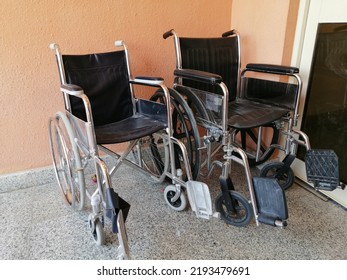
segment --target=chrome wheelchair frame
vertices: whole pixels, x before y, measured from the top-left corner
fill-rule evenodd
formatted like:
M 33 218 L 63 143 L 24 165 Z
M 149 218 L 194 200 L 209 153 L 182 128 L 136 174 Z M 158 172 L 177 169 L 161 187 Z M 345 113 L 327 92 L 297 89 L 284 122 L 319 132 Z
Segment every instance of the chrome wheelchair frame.
M 71 84 L 71 77 L 67 80 L 64 58 L 69 56 L 62 55 L 57 44 L 51 44 L 50 49 L 55 52 L 58 66 L 61 85 L 60 90 L 64 98 L 65 112 L 58 112 L 49 119 L 49 138 L 55 173 L 65 202 L 73 209 L 81 210 L 86 207 L 88 198 L 92 209 L 88 219 L 91 233 L 95 242 L 99 245 L 104 244 L 104 235 L 105 217 L 111 220 L 113 233 L 117 233 L 119 244 L 117 258 L 126 259 L 130 257 L 130 253 L 125 225 L 125 221 L 128 215 L 130 205 L 115 192 L 112 185 L 111 177 L 123 163 L 145 174 L 154 180 L 154 182 L 160 183 L 169 178 L 171 184 L 165 188 L 165 199 L 171 208 L 179 211 L 184 209 L 187 204 L 186 196 L 181 187 L 187 189 L 192 208 L 199 217 L 208 217 L 213 214 L 210 205 L 197 205 L 194 200 L 194 194 L 200 190 L 208 195 L 208 189 L 206 184 L 198 182 L 192 180 L 190 166 L 185 145 L 173 136 L 172 119 L 172 108 L 170 90 L 166 87 L 162 78 L 158 77 L 137 77 L 133 78 L 130 72 L 128 51 L 124 41 L 116 41 L 115 46 L 123 49 L 119 52 L 124 52 L 133 111 L 129 119 L 134 118 L 140 122 L 147 118 L 151 118 L 152 123 L 160 129 L 154 130 L 151 125 L 143 128 L 135 126 L 132 131 L 120 121 L 104 125 L 94 125 L 95 115 L 93 114 L 92 101 L 83 87 L 77 84 Z M 164 100 L 164 104 L 134 97 L 133 85 L 145 86 L 156 88 Z M 120 154 L 105 146 L 114 142 L 108 138 L 107 130 L 109 125 L 113 126 L 111 133 L 121 136 L 122 140 L 113 143 L 129 142 L 128 148 Z M 90 160 L 94 167 L 96 187 L 87 186 L 85 177 Z M 181 169 L 176 169 L 174 147 L 178 147 L 183 164 L 185 176 L 183 179 Z M 99 151 L 103 152 L 115 160 L 115 164 L 110 169 L 101 157 Z M 75 112 L 71 103 L 79 99 L 81 110 L 86 113 L 82 117 Z M 101 61 L 104 54 L 91 54 L 92 58 L 99 56 Z M 133 139 L 131 133 L 141 136 Z M 118 133 L 122 128 L 124 133 Z M 160 164 L 156 161 L 159 156 Z M 71 97 L 76 99 L 71 101 Z
M 253 210 L 256 221 L 281 227 L 285 226 L 288 215 L 284 191 L 294 183 L 295 176 L 290 166 L 296 157 L 296 153 L 299 145 L 304 147 L 309 152 L 307 162 L 312 164 L 312 160 L 320 151 L 312 150 L 307 136 L 304 132 L 294 129 L 299 117 L 298 110 L 302 84 L 298 68 L 288 66 L 265 64 L 248 64 L 244 70 L 240 71 L 240 40 L 239 33 L 235 30 L 226 32 L 219 38 L 182 38 L 172 29 L 162 35 L 165 40 L 173 35 L 176 55 L 176 65 L 173 88 L 179 92 L 185 99 L 194 113 L 196 122 L 205 132 L 201 140 L 199 152 L 206 151 L 206 160 L 200 165 L 207 168 L 207 173 L 200 176 L 210 176 L 216 165 L 222 168 L 220 183 L 222 190 L 222 197 L 216 201 L 216 207 L 224 220 L 228 221 L 227 212 L 224 208 L 229 208 L 230 203 L 227 193 L 234 190 L 230 174 L 230 165 L 232 161 L 239 163 L 244 167 Z M 331 190 L 337 187 L 335 175 L 316 176 L 322 171 L 313 168 L 309 177 L 315 180 L 324 180 L 329 177 L 327 185 Z M 271 157 L 275 149 L 283 151 L 285 156 L 282 162 L 272 162 L 266 163 Z M 263 136 L 263 128 L 271 128 L 273 132 L 271 143 L 264 145 Z M 252 178 L 249 166 L 259 165 L 265 163 L 258 176 Z M 277 75 L 278 79 L 270 80 L 258 78 L 259 74 L 267 76 Z M 250 151 L 247 139 L 251 140 L 256 146 L 255 150 Z M 213 158 L 223 149 L 223 161 Z M 265 91 L 266 96 L 258 96 L 260 89 Z M 282 142 L 279 137 L 280 132 L 286 138 Z M 325 163 L 332 162 L 336 163 L 336 159 L 321 162 Z M 254 78 L 247 76 L 251 73 L 256 74 Z M 233 79 L 224 78 L 229 74 Z M 318 188 L 324 185 L 316 183 Z M 270 87 L 270 93 L 265 90 Z M 282 206 L 276 209 L 276 204 Z M 231 39 L 233 44 L 230 49 Z
M 280 185 L 286 189 L 294 183 L 294 175 L 290 167 L 295 158 L 298 145 L 303 145 L 307 151 L 311 149 L 309 139 L 304 132 L 294 129 L 298 119 L 298 109 L 302 84 L 298 68 L 277 65 L 261 64 L 249 64 L 241 72 L 240 51 L 240 36 L 236 30 L 225 32 L 221 38 L 180 38 L 174 30 L 170 30 L 163 35 L 164 39 L 173 36 L 174 40 L 176 59 L 175 79 L 173 87 L 185 97 L 196 113 L 196 120 L 198 124 L 206 129 L 206 135 L 203 136 L 202 145 L 206 151 L 206 159 L 201 166 L 207 166 L 208 174 L 212 172 L 213 166 L 212 157 L 223 147 L 227 146 L 228 134 L 232 135 L 230 145 L 242 149 L 247 154 L 249 166 L 260 165 L 270 159 L 275 149 L 283 151 L 285 155 L 283 162 L 272 163 L 262 170 L 261 177 L 270 176 L 275 177 L 280 181 Z M 250 87 L 246 82 L 252 78 L 246 77 L 250 73 L 256 73 L 269 76 L 273 75 L 294 79 L 295 95 L 288 101 L 277 100 L 267 97 L 266 101 L 259 97 L 248 97 L 244 88 Z M 219 70 L 225 74 L 230 74 L 232 79 L 227 80 L 218 73 L 206 72 L 210 67 L 219 69 L 216 65 L 210 66 L 208 64 L 224 63 L 223 59 L 216 59 L 211 63 L 203 61 L 209 50 L 204 51 L 200 45 L 206 44 L 206 48 L 211 48 L 211 55 L 225 57 L 229 64 L 225 64 L 232 70 Z M 196 40 L 196 49 L 186 47 L 184 56 L 186 61 L 190 59 L 189 54 L 194 58 L 194 63 L 183 61 L 181 44 L 189 45 L 183 41 Z M 193 81 L 213 87 L 213 91 L 202 90 L 194 88 L 194 84 L 185 86 L 186 81 Z M 267 126 L 274 130 L 270 144 L 265 144 L 262 133 Z M 209 107 L 213 102 L 218 103 L 219 116 L 215 118 Z M 278 81 L 265 81 L 260 85 L 273 87 Z M 215 149 L 211 148 L 213 142 L 219 143 Z M 285 141 L 280 141 L 280 134 L 286 137 Z M 216 40 L 216 46 L 209 47 L 215 43 L 208 40 Z M 196 68 L 188 68 L 196 62 Z M 222 48 L 230 48 L 227 52 Z M 256 146 L 249 145 L 249 141 Z M 278 84 L 291 84 L 287 82 Z M 276 175 L 271 171 L 276 170 Z

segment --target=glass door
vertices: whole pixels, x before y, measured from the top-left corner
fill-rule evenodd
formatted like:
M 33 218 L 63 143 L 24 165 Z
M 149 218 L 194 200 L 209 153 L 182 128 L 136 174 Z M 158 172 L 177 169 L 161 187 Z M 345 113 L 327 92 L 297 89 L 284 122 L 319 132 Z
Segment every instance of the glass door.
M 339 157 L 339 161 L 340 167 L 339 172 L 341 181 L 347 183 L 347 165 L 347 24 L 343 23 L 319 23 L 309 81 L 306 96 L 301 128 L 309 137 L 312 147 L 316 149 L 333 149 Z M 299 155 L 302 160 L 304 156 L 303 150 Z
M 300 112 L 302 117 L 300 120 L 299 128 L 309 136 L 312 149 L 333 149 L 339 157 L 340 172 L 340 179 L 343 183 L 347 183 L 347 14 L 343 11 L 347 11 L 347 2 L 339 0 L 316 0 L 309 3 L 305 29 L 304 34 L 301 34 L 302 42 L 302 48 L 299 61 L 300 73 L 303 80 L 303 88 Z M 305 152 L 302 148 L 298 155 L 299 160 L 294 162 L 293 167 L 295 175 L 306 182 L 304 159 Z M 323 191 L 322 192 L 345 207 L 347 207 L 347 190 L 337 189 L 331 192 Z

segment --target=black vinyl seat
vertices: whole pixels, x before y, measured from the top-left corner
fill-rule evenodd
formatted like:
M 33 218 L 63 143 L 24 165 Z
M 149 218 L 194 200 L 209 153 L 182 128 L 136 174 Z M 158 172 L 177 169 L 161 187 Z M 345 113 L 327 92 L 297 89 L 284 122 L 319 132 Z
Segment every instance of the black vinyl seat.
M 264 126 L 277 120 L 288 114 L 288 109 L 280 108 L 275 108 L 271 105 L 254 102 L 249 100 L 244 100 L 240 99 L 229 103 L 228 110 L 229 113 L 228 118 L 228 124 L 232 127 L 238 129 L 245 129 L 257 127 Z
M 132 116 L 117 122 L 95 127 L 96 139 L 98 144 L 109 144 L 125 142 L 135 139 L 141 138 L 145 136 L 150 135 L 162 129 L 166 128 L 167 124 L 165 123 L 140 114 L 136 114 Z

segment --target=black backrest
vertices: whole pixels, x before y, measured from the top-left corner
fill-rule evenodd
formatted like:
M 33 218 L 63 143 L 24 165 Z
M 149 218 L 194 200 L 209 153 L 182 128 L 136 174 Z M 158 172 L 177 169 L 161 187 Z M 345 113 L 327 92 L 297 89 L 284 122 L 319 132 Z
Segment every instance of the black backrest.
M 241 94 L 245 100 L 246 99 L 257 102 L 272 105 L 278 107 L 285 108 L 294 111 L 296 106 L 296 102 L 298 97 L 299 91 L 299 85 L 294 83 L 275 81 L 262 79 L 249 77 L 243 77 L 241 80 Z
M 62 55 L 67 83 L 80 86 L 88 97 L 91 104 L 94 125 L 97 126 L 119 121 L 133 115 L 131 95 L 125 50 L 105 53 L 80 55 Z M 71 110 L 73 114 L 81 119 L 86 120 L 84 107 L 81 99 L 70 95 Z
M 236 36 L 231 37 L 209 38 L 179 38 L 180 46 L 181 50 L 182 66 L 183 69 L 192 69 L 209 72 L 220 75 L 223 79 L 223 82 L 227 85 L 229 92 L 229 101 L 235 100 L 236 96 L 239 67 L 239 55 L 238 48 L 239 42 Z M 199 85 L 195 82 L 193 83 L 184 81 L 184 85 L 195 87 L 204 90 L 212 91 L 217 93 L 221 93 L 219 87 L 214 87 L 203 85 Z

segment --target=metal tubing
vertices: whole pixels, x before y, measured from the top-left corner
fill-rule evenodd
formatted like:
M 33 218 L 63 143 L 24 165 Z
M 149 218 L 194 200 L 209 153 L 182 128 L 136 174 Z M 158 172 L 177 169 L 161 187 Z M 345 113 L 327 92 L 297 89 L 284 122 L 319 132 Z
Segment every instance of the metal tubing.
M 182 64 L 181 51 L 180 47 L 179 38 L 177 34 L 174 30 L 171 30 L 172 35 L 174 36 L 174 40 L 176 55 L 176 68 L 178 69 L 182 69 Z
M 243 150 L 239 148 L 236 148 L 237 152 L 240 154 L 243 161 L 246 175 L 248 185 L 251 199 L 252 205 L 253 210 L 257 226 L 259 225 L 258 216 L 259 212 L 258 211 L 256 199 L 253 185 L 252 178 L 249 166 L 247 157 Z
M 169 142 L 173 145 L 172 141 L 173 142 L 178 145 L 182 152 L 183 158 L 185 164 L 187 179 L 189 181 L 193 180 L 192 179 L 192 175 L 190 166 L 186 148 L 182 142 L 177 139 L 173 137 L 171 137 L 170 139 L 171 141 Z M 174 158 L 173 157 L 171 160 L 172 163 L 170 164 L 175 164 Z M 174 177 L 172 178 L 176 179 L 176 175 L 174 172 Z M 172 154 L 173 156 L 174 157 L 174 154 Z M 171 167 L 172 169 L 172 166 Z
M 222 114 L 223 114 L 222 120 L 223 138 L 223 144 L 226 145 L 226 140 L 228 132 L 228 110 L 229 98 L 229 94 L 227 86 L 222 82 L 219 84 L 218 84 L 222 90 L 223 94 L 223 106 L 222 104 L 223 110 Z
M 117 40 L 119 41 L 115 41 L 115 46 L 118 47 L 123 47 L 123 48 L 125 55 L 127 66 L 127 71 L 129 78 L 129 80 L 133 80 L 133 78 L 131 72 L 130 66 L 130 62 L 127 45 L 121 40 Z M 133 110 L 133 114 L 137 113 L 136 112 L 135 99 L 133 86 L 130 82 L 129 86 L 132 100 Z
M 106 188 L 110 188 L 111 186 L 111 180 L 107 170 L 107 167 L 103 160 L 101 159 L 96 155 L 94 157 L 94 162 L 96 173 L 98 186 L 98 190 L 102 200 L 102 203 L 105 203 L 105 199 L 103 195 L 104 191 L 103 190 L 103 185 L 101 184 L 105 183 Z M 105 180 L 101 180 L 100 171 L 100 169 Z
M 294 130 L 293 128 L 293 132 L 301 136 L 301 137 L 305 140 L 301 141 L 297 139 L 295 139 L 296 142 L 301 145 L 305 146 L 307 150 L 310 150 L 311 149 L 310 140 L 309 142 L 309 137 L 303 132 L 298 130 Z
M 260 153 L 261 144 L 262 138 L 262 128 L 261 125 L 258 129 L 258 137 L 257 141 L 256 156 L 256 161 L 259 161 Z
M 298 90 L 296 102 L 295 107 L 294 114 L 293 119 L 294 117 L 294 121 L 293 125 L 295 126 L 297 125 L 297 121 L 299 116 L 298 115 L 299 106 L 300 98 L 302 90 L 302 81 L 300 76 L 296 74 L 291 75 L 294 77 L 295 77 L 298 83 Z
M 53 43 L 49 46 L 51 50 L 55 52 L 56 57 L 59 71 L 59 73 L 61 84 L 66 84 L 66 78 L 63 64 L 62 57 L 60 50 L 59 45 L 55 43 Z M 70 101 L 67 95 L 65 93 L 64 95 L 64 99 L 65 105 L 67 110 L 71 113 L 71 106 Z

